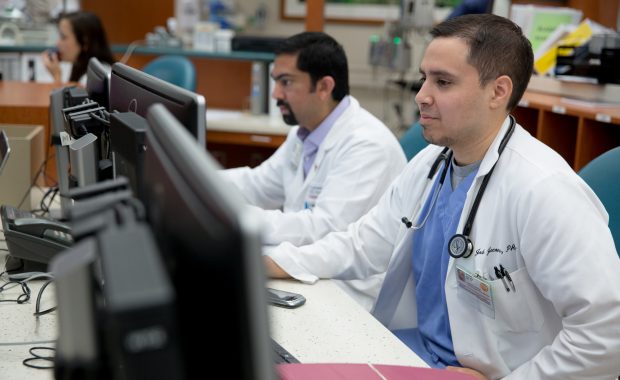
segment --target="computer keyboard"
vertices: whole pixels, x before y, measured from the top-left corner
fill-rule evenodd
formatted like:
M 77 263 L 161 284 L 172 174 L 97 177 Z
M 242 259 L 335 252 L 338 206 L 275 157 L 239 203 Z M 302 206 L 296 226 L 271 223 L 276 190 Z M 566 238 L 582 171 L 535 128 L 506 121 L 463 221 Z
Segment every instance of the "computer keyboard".
M 299 363 L 299 361 L 283 347 L 273 339 L 271 339 L 273 349 L 275 352 L 274 358 L 275 364 L 294 363 Z

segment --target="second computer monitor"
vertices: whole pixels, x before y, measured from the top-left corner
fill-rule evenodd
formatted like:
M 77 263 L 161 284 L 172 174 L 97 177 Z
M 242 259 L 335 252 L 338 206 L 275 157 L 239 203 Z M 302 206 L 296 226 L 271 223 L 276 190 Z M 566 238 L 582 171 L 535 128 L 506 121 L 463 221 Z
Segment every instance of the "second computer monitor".
M 228 187 L 218 173 L 219 166 L 202 146 L 197 145 L 162 105 L 154 105 L 147 113 L 149 128 L 146 134 L 147 147 L 144 163 L 145 206 L 148 222 L 156 238 L 173 283 L 176 295 L 176 308 L 181 352 L 186 365 L 187 378 L 205 377 L 204 351 L 196 348 L 203 344 L 215 345 L 209 355 L 209 360 L 225 371 L 228 379 L 273 379 L 273 365 L 269 340 L 265 292 L 265 275 L 262 267 L 259 231 L 260 225 L 253 215 L 243 213 L 241 197 Z
M 89 61 L 87 68 L 87 73 L 86 90 L 90 99 L 96 102 L 107 109 L 109 109 L 109 90 L 110 74 L 111 68 L 106 66 L 99 61 L 96 57 L 92 57 Z
M 197 139 L 201 146 L 205 147 L 206 119 L 206 102 L 203 96 L 179 87 L 121 63 L 115 63 L 112 67 L 110 86 L 110 111 L 127 112 L 134 112 L 141 116 L 145 117 L 148 108 L 155 103 L 160 103 L 165 106 L 172 115 Z

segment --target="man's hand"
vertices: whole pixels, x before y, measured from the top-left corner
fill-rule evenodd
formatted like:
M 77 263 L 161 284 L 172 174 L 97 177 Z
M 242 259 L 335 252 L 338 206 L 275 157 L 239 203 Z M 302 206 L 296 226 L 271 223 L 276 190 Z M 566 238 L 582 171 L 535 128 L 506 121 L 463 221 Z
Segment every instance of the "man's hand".
M 263 256 L 264 261 L 266 269 L 267 276 L 273 278 L 291 278 L 291 276 L 287 273 L 279 266 L 269 257 L 267 256 Z
M 453 371 L 465 374 L 472 376 L 473 379 L 486 380 L 488 379 L 484 376 L 484 375 L 477 371 L 469 368 L 456 367 L 452 366 L 447 366 L 446 369 L 447 370 Z

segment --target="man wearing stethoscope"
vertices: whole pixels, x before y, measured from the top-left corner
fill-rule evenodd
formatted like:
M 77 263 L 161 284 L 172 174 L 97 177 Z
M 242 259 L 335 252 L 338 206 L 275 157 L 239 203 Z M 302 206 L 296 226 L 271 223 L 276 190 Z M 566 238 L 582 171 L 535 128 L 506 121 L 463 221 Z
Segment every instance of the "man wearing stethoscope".
M 620 263 L 608 225 L 608 215 L 596 196 L 559 155 L 530 135 L 509 114 L 521 97 L 532 73 L 533 56 L 530 44 L 516 25 L 504 18 L 488 14 L 463 16 L 438 24 L 419 68 L 425 81 L 415 99 L 420 108 L 424 137 L 433 144 L 416 155 L 374 208 L 345 232 L 332 233 L 312 245 L 301 247 L 282 246 L 270 252 L 265 261 L 271 277 L 292 277 L 311 284 L 319 278 L 360 279 L 385 271 L 385 278 L 372 313 L 430 365 L 469 373 L 480 379 L 610 379 L 620 374 L 620 287 L 616 284 L 620 271 Z M 306 265 L 316 256 L 315 265 Z

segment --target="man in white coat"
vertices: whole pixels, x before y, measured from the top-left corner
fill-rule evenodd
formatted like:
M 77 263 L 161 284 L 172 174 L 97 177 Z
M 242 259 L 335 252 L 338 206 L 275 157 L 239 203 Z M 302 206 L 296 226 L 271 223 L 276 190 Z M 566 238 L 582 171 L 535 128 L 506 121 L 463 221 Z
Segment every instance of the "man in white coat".
M 283 243 L 264 259 L 271 277 L 292 277 L 311 283 L 319 278 L 360 279 L 386 271 L 385 279 L 372 313 L 430 365 L 472 374 L 479 379 L 615 379 L 620 373 L 620 285 L 620 262 L 608 225 L 608 214 L 594 193 L 559 155 L 527 133 L 509 114 L 524 93 L 533 69 L 533 50 L 519 27 L 505 18 L 487 14 L 462 16 L 439 24 L 431 31 L 432 39 L 419 66 L 424 82 L 415 99 L 420 108 L 424 137 L 432 144 L 414 157 L 375 207 L 344 232 L 333 233 L 311 245 L 295 247 Z
M 265 245 L 276 245 L 285 241 L 297 245 L 308 244 L 332 231 L 343 230 L 373 207 L 394 178 L 401 172 L 406 163 L 403 151 L 392 132 L 380 121 L 362 107 L 355 98 L 349 95 L 348 70 L 347 58 L 341 45 L 325 33 L 305 32 L 289 37 L 278 47 L 272 73 L 275 85 L 272 95 L 277 101 L 286 123 L 293 126 L 285 142 L 270 158 L 254 169 L 246 167 L 227 170 L 222 173 L 239 188 L 244 198 L 263 217 Z

